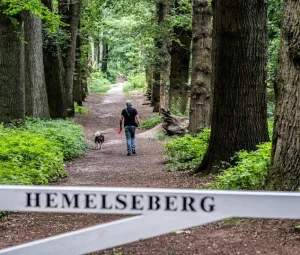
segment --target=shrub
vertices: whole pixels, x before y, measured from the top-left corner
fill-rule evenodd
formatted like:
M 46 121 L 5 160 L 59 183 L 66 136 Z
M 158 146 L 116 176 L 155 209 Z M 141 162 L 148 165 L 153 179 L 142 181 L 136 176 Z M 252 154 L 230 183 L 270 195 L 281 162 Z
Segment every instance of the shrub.
M 140 74 L 133 75 L 128 78 L 128 82 L 126 84 L 123 89 L 124 92 L 127 92 L 135 90 L 141 91 L 145 91 L 147 86 L 146 77 L 144 73 L 140 73 Z
M 89 113 L 89 109 L 85 107 L 79 106 L 76 102 L 74 103 L 75 113 L 80 114 L 87 114 Z
M 46 184 L 49 182 L 57 181 L 61 177 L 66 176 L 63 166 L 63 154 L 59 146 L 52 141 L 47 139 L 46 135 L 39 134 L 35 134 L 25 130 L 15 130 L 11 128 L 6 128 L 8 129 L 1 128 L 0 133 L 0 184 L 25 184 L 23 185 L 32 184 L 30 185 Z
M 146 129 L 150 129 L 154 127 L 160 123 L 161 121 L 161 117 L 159 115 L 155 115 L 151 117 L 142 121 L 141 122 L 141 128 Z
M 168 169 L 173 171 L 176 170 L 185 170 L 194 168 L 199 165 L 203 157 L 206 152 L 210 135 L 210 129 L 206 128 L 202 132 L 195 136 L 188 134 L 182 137 L 178 137 L 174 138 L 167 142 L 163 145 L 165 149 L 165 154 L 167 157 L 167 165 Z
M 49 140 L 58 146 L 63 153 L 64 160 L 69 160 L 73 158 L 78 157 L 84 154 L 84 151 L 86 147 L 83 130 L 82 127 L 69 120 L 42 120 L 31 118 L 26 120 L 25 129 L 32 133 L 43 135 Z
M 217 180 L 215 184 L 211 185 L 212 188 L 220 189 L 241 190 L 255 190 L 262 189 L 264 185 L 268 167 L 270 163 L 271 155 L 271 144 L 272 143 L 269 142 L 258 145 L 258 150 L 249 152 L 245 151 L 241 151 L 236 154 L 237 159 L 236 166 L 227 169 L 217 177 Z
M 105 93 L 111 88 L 111 84 L 109 80 L 107 79 L 105 74 L 101 72 L 94 72 L 92 75 L 92 82 L 90 86 L 89 87 L 89 91 L 92 93 L 96 93 L 101 94 Z

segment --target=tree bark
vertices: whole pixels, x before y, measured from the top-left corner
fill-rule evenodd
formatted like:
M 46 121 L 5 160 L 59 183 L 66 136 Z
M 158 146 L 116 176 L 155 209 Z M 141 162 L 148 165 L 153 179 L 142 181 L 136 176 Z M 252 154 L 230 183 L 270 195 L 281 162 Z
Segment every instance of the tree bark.
M 161 65 L 160 61 L 156 61 L 155 64 L 153 74 L 153 83 L 151 99 L 152 104 L 153 108 L 153 112 L 159 112 L 160 108 L 160 87 L 161 73 L 160 68 L 161 70 Z M 162 2 L 157 2 L 156 5 L 156 13 L 155 13 L 158 26 L 160 26 L 163 21 L 163 7 L 164 7 Z M 159 53 L 160 55 L 163 44 L 162 39 L 159 35 L 155 39 L 155 43 L 156 53 L 159 57 Z
M 78 30 L 80 15 L 80 1 L 74 0 L 68 1 L 70 0 L 59 0 L 59 6 L 60 14 L 63 15 L 62 21 L 71 26 L 62 28 L 71 37 L 67 40 L 67 44 L 65 47 L 63 56 L 63 61 L 65 72 L 65 76 L 64 80 L 65 82 L 64 95 L 66 111 L 65 116 L 74 116 L 74 105 L 73 86 L 75 65 L 76 47 L 76 42 Z
M 153 72 L 149 66 L 146 66 L 145 70 L 146 76 L 147 85 L 147 89 L 146 93 L 147 99 L 148 100 L 152 102 L 152 95 L 153 79 Z
M 162 41 L 162 45 L 160 55 L 162 60 L 161 64 L 160 73 L 160 109 L 170 110 L 169 109 L 169 104 L 170 100 L 169 97 L 170 83 L 171 61 L 171 56 L 170 52 L 171 48 L 171 38 L 169 38 L 168 24 L 168 20 L 167 20 L 171 10 L 169 1 L 165 1 L 162 5 L 162 19 L 160 25 L 161 26 L 163 31 L 164 31 Z
M 25 99 L 24 76 L 24 46 L 19 36 L 23 37 L 23 22 L 21 18 L 18 19 L 19 22 L 15 27 L 8 17 L 3 14 L 3 10 L 0 6 L 0 78 L 0 122 L 6 123 L 16 119 L 25 119 Z
M 77 40 L 76 47 L 77 45 L 76 53 L 76 57 L 75 61 L 76 61 L 75 65 L 74 82 L 74 102 L 75 102 L 80 106 L 82 106 L 83 96 L 82 80 L 81 73 L 82 75 L 81 68 L 82 68 L 81 63 L 81 40 L 80 35 L 77 35 Z
M 160 108 L 160 72 L 159 70 L 155 70 L 153 76 L 153 85 L 151 99 L 153 108 L 153 112 L 159 112 Z
M 43 53 L 42 23 L 41 19 L 36 18 L 34 15 L 28 12 L 24 21 L 25 45 L 25 85 L 26 97 L 25 95 L 26 108 L 25 115 L 30 116 L 44 118 L 50 118 L 49 111 L 45 76 L 44 70 Z
M 181 114 L 185 114 L 187 109 L 188 101 L 188 94 L 189 88 L 188 84 L 189 74 L 190 54 L 191 38 L 192 34 L 190 30 L 186 28 L 180 27 L 174 27 L 175 40 L 172 41 L 171 60 L 170 87 L 170 106 L 171 110 L 177 107 Z M 179 0 L 175 0 L 175 7 L 177 11 L 177 15 L 185 14 L 183 12 L 178 10 L 179 6 Z
M 212 42 L 211 38 L 212 28 L 211 24 L 212 16 L 212 9 L 208 4 L 209 0 L 194 0 L 193 5 L 193 25 L 192 30 L 193 34 L 192 55 L 193 53 L 192 62 L 191 87 L 189 127 L 189 131 L 192 133 L 198 133 L 202 128 L 210 126 L 211 118 L 211 113 L 212 93 L 211 89 L 212 61 Z
M 284 190 L 298 190 L 300 183 L 300 145 L 299 141 L 300 133 L 300 107 L 299 103 L 300 97 L 300 26 L 300 1 L 285 0 L 283 18 L 281 44 L 279 60 L 279 70 L 277 80 L 275 125 L 273 137 L 271 166 L 269 171 L 268 182 L 269 189 Z
M 266 96 L 266 80 L 267 18 L 267 3 L 263 0 L 223 0 L 214 2 L 214 38 L 215 42 L 214 51 L 214 88 L 212 121 L 211 136 L 208 150 L 198 170 L 198 171 L 217 172 L 219 166 L 223 161 L 229 162 L 231 158 L 237 151 L 244 150 L 255 150 L 258 143 L 269 141 L 267 123 Z
M 108 53 L 109 55 L 108 49 L 109 51 L 108 46 L 108 44 L 106 39 L 104 36 L 102 44 L 102 59 L 101 63 L 102 61 L 101 69 L 103 73 L 107 73 L 108 67 Z
M 44 45 L 43 50 L 44 64 L 44 68 L 46 84 L 47 93 L 49 109 L 50 117 L 54 119 L 65 118 L 64 92 L 64 67 L 63 65 L 61 48 L 57 42 L 57 37 L 52 37 L 54 36 L 48 34 L 48 31 L 44 29 L 43 32 Z M 53 11 L 52 1 L 48 0 L 41 0 L 47 6 L 49 10 Z
M 49 107 L 50 117 L 55 119 L 67 117 L 65 116 L 64 95 L 64 68 L 62 60 L 62 55 L 61 50 L 59 46 L 55 40 L 49 37 L 44 46 L 44 66 L 46 83 L 48 100 Z

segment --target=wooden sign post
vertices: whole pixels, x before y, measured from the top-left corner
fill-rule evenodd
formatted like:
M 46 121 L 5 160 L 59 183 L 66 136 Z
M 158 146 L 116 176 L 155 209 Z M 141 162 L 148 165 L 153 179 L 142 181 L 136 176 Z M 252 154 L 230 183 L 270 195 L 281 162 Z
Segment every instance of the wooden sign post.
M 83 254 L 106 249 L 180 230 L 205 224 L 232 217 L 269 218 L 300 219 L 300 192 L 247 192 L 176 189 L 128 188 L 66 187 L 40 186 L 0 186 L 0 211 L 47 212 L 121 214 L 132 214 L 137 216 L 63 234 L 0 250 L 0 254 L 14 255 L 69 254 Z

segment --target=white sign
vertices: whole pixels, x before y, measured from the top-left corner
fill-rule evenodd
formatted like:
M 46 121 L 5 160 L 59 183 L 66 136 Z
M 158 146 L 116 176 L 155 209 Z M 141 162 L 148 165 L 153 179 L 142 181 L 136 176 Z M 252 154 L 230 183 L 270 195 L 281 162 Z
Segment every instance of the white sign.
M 172 189 L 130 188 L 112 188 L 31 186 L 5 186 L 0 186 L 0 211 L 56 212 L 77 213 L 134 214 L 138 216 L 76 231 L 1 250 L 0 254 L 26 254 L 30 255 L 41 254 L 83 254 L 114 247 L 128 243 L 172 232 L 178 230 L 192 227 L 232 217 L 273 218 L 300 219 L 300 193 L 284 192 L 250 192 Z

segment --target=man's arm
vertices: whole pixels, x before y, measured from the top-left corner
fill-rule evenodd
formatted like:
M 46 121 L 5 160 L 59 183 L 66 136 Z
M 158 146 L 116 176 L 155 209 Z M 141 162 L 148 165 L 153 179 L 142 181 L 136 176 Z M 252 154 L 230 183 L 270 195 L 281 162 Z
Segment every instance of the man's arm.
M 120 122 L 120 130 L 122 130 L 123 123 L 124 119 L 123 115 L 121 115 Z
M 140 120 L 139 115 L 136 115 L 136 121 L 139 128 L 140 125 Z

